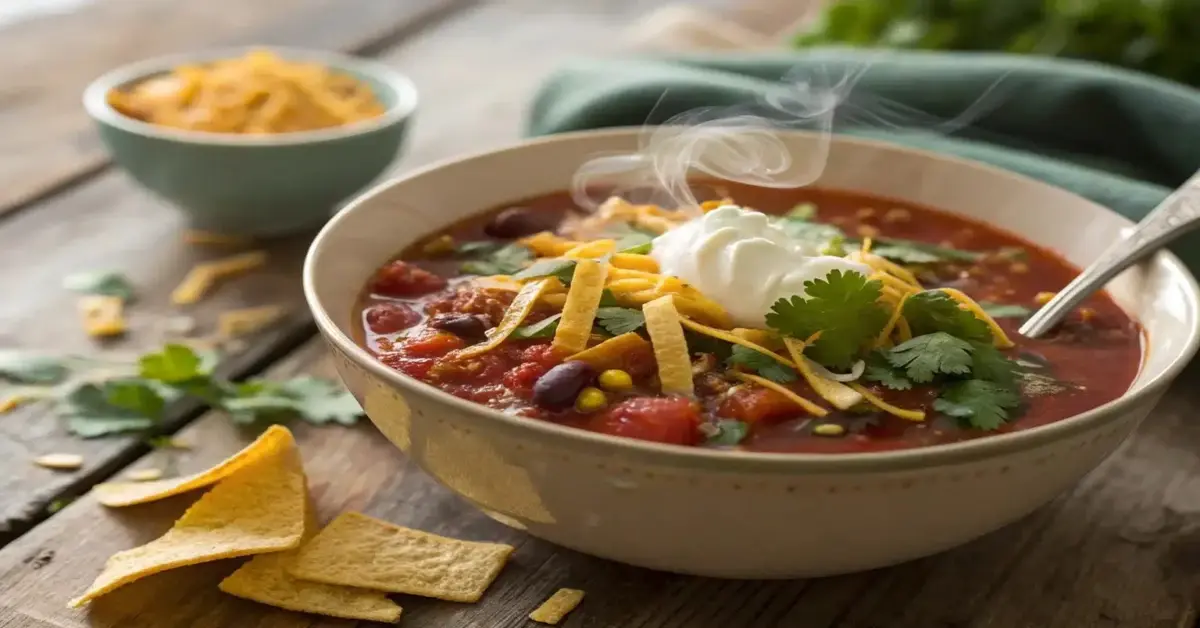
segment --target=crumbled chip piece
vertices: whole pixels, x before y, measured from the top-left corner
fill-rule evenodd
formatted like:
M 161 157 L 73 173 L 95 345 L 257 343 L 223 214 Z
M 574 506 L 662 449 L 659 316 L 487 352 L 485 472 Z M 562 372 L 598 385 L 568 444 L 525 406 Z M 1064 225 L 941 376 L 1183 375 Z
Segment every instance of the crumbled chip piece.
M 276 305 L 246 308 L 226 311 L 219 314 L 217 323 L 218 331 L 218 338 L 229 339 L 252 334 L 265 328 L 281 318 L 287 310 L 283 307 Z
M 34 459 L 35 464 L 49 469 L 60 470 L 74 470 L 83 466 L 84 461 L 83 457 L 77 454 L 63 453 L 52 453 L 40 456 Z
M 290 431 L 281 426 L 270 426 L 258 439 L 226 460 L 204 471 L 191 475 L 155 481 L 102 483 L 92 488 L 97 500 L 105 506 L 114 507 L 130 506 L 158 500 L 211 485 L 229 476 L 245 466 L 275 455 L 280 451 L 296 447 Z
M 247 237 L 243 236 L 227 234 L 198 230 L 186 230 L 183 235 L 183 240 L 188 244 L 200 246 L 223 246 L 230 247 L 247 246 L 252 244 L 253 240 Z
M 99 295 L 89 295 L 82 297 L 79 301 L 79 307 L 85 332 L 91 337 L 109 337 L 123 334 L 128 329 L 123 315 L 124 305 L 124 300 L 119 297 Z
M 219 589 L 225 593 L 283 609 L 341 618 L 390 623 L 398 622 L 402 608 L 386 597 L 385 593 L 359 588 L 306 581 L 295 578 L 287 573 L 287 568 L 299 550 L 296 549 L 255 556 L 219 584 Z M 305 541 L 315 535 L 315 524 L 310 519 Z
M 228 558 L 294 549 L 298 546 L 304 533 L 307 505 L 307 487 L 298 449 L 289 447 L 244 467 L 220 483 L 194 503 L 164 535 L 145 545 L 114 554 L 106 563 L 103 571 L 84 594 L 69 604 L 76 607 L 143 577 L 180 567 Z
M 194 304 L 204 297 L 220 280 L 252 271 L 265 265 L 267 258 L 265 251 L 252 251 L 217 260 L 196 264 L 172 293 L 171 299 L 173 304 L 178 305 Z
M 585 594 L 583 590 L 563 588 L 557 591 L 540 606 L 529 614 L 529 618 L 540 623 L 556 625 L 581 602 Z
M 134 482 L 147 482 L 157 480 L 162 478 L 163 474 L 162 470 L 155 468 L 144 468 L 130 471 L 124 475 Z
M 339 516 L 299 551 L 289 570 L 292 575 L 305 580 L 436 598 L 450 601 L 477 602 L 501 570 L 514 548 L 509 545 L 456 540 L 402 527 L 350 511 Z

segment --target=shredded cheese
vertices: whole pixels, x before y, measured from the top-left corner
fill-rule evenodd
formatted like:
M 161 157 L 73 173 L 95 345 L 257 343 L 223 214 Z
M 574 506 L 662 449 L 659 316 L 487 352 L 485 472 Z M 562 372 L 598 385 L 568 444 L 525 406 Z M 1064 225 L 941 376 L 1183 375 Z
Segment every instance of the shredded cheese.
M 767 330 L 747 328 L 735 328 L 731 331 L 732 335 L 765 348 L 775 351 L 784 347 L 783 343 L 778 335 L 773 332 Z
M 667 394 L 694 395 L 694 388 L 690 356 L 683 331 L 683 320 L 676 309 L 673 295 L 666 295 L 643 305 L 643 312 L 654 352 L 662 391 Z
M 559 323 L 552 343 L 555 349 L 568 353 L 578 353 L 586 348 L 603 292 L 608 269 L 606 265 L 587 259 L 581 259 L 576 263 L 570 287 L 567 293 Z
M 267 258 L 266 251 L 253 251 L 217 260 L 196 264 L 172 293 L 171 300 L 176 305 L 187 305 L 196 303 L 204 297 L 218 281 L 249 272 L 265 265 Z
M 532 310 L 542 293 L 550 283 L 557 280 L 553 278 L 546 278 L 523 286 L 505 312 L 500 322 L 484 342 L 469 346 L 449 354 L 446 358 L 454 360 L 471 357 L 485 353 L 499 346 L 517 329 Z
M 798 370 L 812 389 L 820 396 L 835 407 L 841 410 L 846 410 L 862 402 L 863 396 L 859 393 L 845 384 L 818 375 L 812 368 L 807 358 L 803 354 L 805 344 L 795 339 L 787 338 L 784 342 Z
M 796 368 L 796 364 L 786 357 L 770 350 L 744 337 L 699 323 L 685 318 L 680 321 L 685 327 L 695 332 L 734 344 L 740 345 L 773 358 L 781 363 L 794 369 Z
M 909 410 L 897 407 L 886 402 L 872 393 L 860 384 L 856 383 L 852 383 L 848 385 L 860 394 L 871 404 L 892 415 L 912 421 L 919 422 L 924 421 L 925 417 L 925 412 L 918 410 Z
M 782 385 L 762 377 L 746 373 L 735 371 L 731 371 L 732 376 L 742 381 L 755 384 L 770 389 L 783 395 L 795 403 L 810 414 L 818 417 L 822 417 L 828 414 L 827 410 Z
M 985 322 L 992 332 L 995 346 L 1005 349 L 1015 346 L 997 322 L 989 315 L 971 298 L 957 289 L 949 288 L 941 288 L 940 290 L 960 303 L 960 307 L 969 311 L 975 316 Z
M 584 362 L 598 371 L 623 367 L 625 355 L 649 346 L 649 342 L 636 332 L 629 332 L 618 336 L 606 339 L 594 346 L 569 357 L 568 360 Z
M 117 296 L 95 295 L 90 295 L 80 298 L 79 307 L 85 332 L 90 336 L 99 338 L 116 336 L 125 333 L 127 326 L 123 313 L 124 305 L 123 299 Z
M 912 294 L 905 294 L 895 306 L 886 325 L 877 337 L 874 346 L 878 348 L 886 345 L 890 342 L 890 338 L 897 325 L 901 320 L 905 303 Z

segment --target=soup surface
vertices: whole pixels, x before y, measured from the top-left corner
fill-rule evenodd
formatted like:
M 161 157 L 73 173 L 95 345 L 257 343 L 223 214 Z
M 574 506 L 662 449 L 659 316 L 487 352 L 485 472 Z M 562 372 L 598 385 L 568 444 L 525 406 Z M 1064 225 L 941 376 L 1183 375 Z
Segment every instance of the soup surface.
M 358 304 L 363 344 L 384 364 L 456 396 L 532 420 L 546 420 L 598 432 L 679 445 L 778 452 L 847 453 L 920 447 L 1035 427 L 1078 414 L 1121 396 L 1137 374 L 1142 354 L 1140 328 L 1105 294 L 1096 295 L 1050 335 L 1033 341 L 1015 333 L 1023 318 L 1079 272 L 1058 256 L 993 227 L 935 210 L 847 192 L 815 189 L 777 190 L 714 183 L 701 215 L 610 200 L 596 214 L 580 212 L 566 193 L 534 198 L 478 216 L 413 245 L 371 278 Z

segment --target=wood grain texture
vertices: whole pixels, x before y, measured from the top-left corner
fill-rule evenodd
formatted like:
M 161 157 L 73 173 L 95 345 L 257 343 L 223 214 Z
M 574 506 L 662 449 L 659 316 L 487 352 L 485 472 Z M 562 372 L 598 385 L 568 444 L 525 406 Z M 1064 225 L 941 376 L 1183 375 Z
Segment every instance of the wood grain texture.
M 718 628 L 1192 628 L 1200 562 L 1200 428 L 1193 420 L 1198 403 L 1186 393 L 1200 375 L 1200 367 L 1189 370 L 1147 424 L 1112 458 L 1068 494 L 1019 523 L 950 552 L 897 567 L 842 577 L 801 581 L 728 581 L 678 576 L 619 565 L 561 549 L 494 522 L 438 486 L 366 424 L 354 429 L 293 425 L 323 520 L 349 508 L 404 525 L 465 539 L 506 542 L 518 547 L 511 561 L 480 603 L 468 605 L 402 596 L 403 624 L 411 628 L 534 626 L 524 616 L 560 586 L 585 589 L 588 598 L 562 625 L 567 627 Z M 214 584 L 236 567 L 236 560 L 149 578 L 98 601 L 88 614 L 65 609 L 64 600 L 87 585 L 110 553 L 160 535 L 195 496 L 124 510 L 107 510 L 84 497 L 0 552 L 0 627 L 94 627 L 344 626 L 223 596 Z M 198 446 L 178 463 L 184 473 L 213 463 L 254 437 L 212 414 L 184 430 L 184 437 Z M 274 377 L 305 373 L 331 375 L 323 344 L 314 342 L 272 370 Z M 160 465 L 158 451 L 134 467 Z
M 0 143 L 0 214 L 27 204 L 103 170 L 109 161 L 80 104 L 81 91 L 92 79 L 117 66 L 158 55 L 217 46 L 257 44 L 287 45 L 358 52 L 376 50 L 409 29 L 445 11 L 469 4 L 474 0 L 260 0 L 249 2 L 238 0 L 98 0 L 71 13 L 32 19 L 0 30 Z
M 310 236 L 269 243 L 270 261 L 267 269 L 223 285 L 202 303 L 183 310 L 169 306 L 169 293 L 195 262 L 230 254 L 230 250 L 196 248 L 181 242 L 184 219 L 163 202 L 148 195 L 120 172 L 110 172 L 54 196 L 27 211 L 0 216 L 0 283 L 13 298 L 0 299 L 0 347 L 102 356 L 135 354 L 160 346 L 167 336 L 168 318 L 183 312 L 197 319 L 201 331 L 211 332 L 217 313 L 231 308 L 276 304 L 289 308 L 289 318 L 251 341 L 248 351 L 228 359 L 222 371 L 234 375 L 258 368 L 280 348 L 292 347 L 315 332 L 301 296 L 299 270 Z M 68 435 L 42 403 L 3 414 L 0 428 L 0 546 L 36 522 L 54 500 L 77 493 L 132 459 L 142 447 L 137 439 L 123 438 L 82 441 Z M 254 41 L 308 43 L 314 46 L 358 48 L 380 44 L 394 35 L 427 25 L 438 12 L 469 5 L 459 0 L 425 0 L 403 3 L 340 1 L 308 4 L 265 2 L 258 10 L 273 6 L 275 13 L 235 19 L 217 10 L 225 3 L 202 3 L 215 21 L 220 15 L 232 21 L 207 23 L 198 16 L 192 26 L 207 37 L 226 36 L 236 25 L 249 20 L 260 27 Z M 62 278 L 72 272 L 106 268 L 126 273 L 138 287 L 139 299 L 129 309 L 131 333 L 121 341 L 99 344 L 83 336 L 75 309 L 76 296 L 61 288 Z M 117 2 L 105 9 L 132 21 L 120 37 L 137 40 L 127 28 L 149 28 L 151 16 L 162 20 L 169 4 Z M 82 454 L 86 465 L 73 472 L 52 471 L 31 465 L 31 458 L 56 451 Z M 170 431 L 198 414 L 197 406 L 180 406 L 168 415 L 163 428 Z M 4 151 L 0 155 L 0 179 L 15 171 L 6 160 L 37 162 L 28 152 Z M 108 58 L 97 41 L 76 42 L 59 33 L 69 44 L 99 47 L 93 58 Z M 52 151 L 73 145 L 60 137 L 43 143 Z M 57 129 L 69 122 L 53 118 L 52 106 L 43 118 Z M 6 112 L 0 116 L 0 137 L 5 137 Z M 124 50 L 132 55 L 137 45 L 126 40 Z M 356 12 L 354 18 L 344 18 L 344 11 Z M 0 197 L 9 188 L 0 184 Z

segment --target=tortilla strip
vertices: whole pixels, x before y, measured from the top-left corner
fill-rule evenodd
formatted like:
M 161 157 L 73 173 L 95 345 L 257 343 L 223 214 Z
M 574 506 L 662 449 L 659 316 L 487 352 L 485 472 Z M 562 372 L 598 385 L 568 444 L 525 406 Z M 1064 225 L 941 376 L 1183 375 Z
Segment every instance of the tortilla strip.
M 673 295 L 665 295 L 644 305 L 642 309 L 654 351 L 662 391 L 667 394 L 694 395 L 691 361 L 682 326 L 683 321 L 675 307 Z
M 607 265 L 588 259 L 581 259 L 576 264 L 559 323 L 552 343 L 555 349 L 570 353 L 577 353 L 586 349 L 599 304 L 603 295 L 604 285 L 607 274 Z

